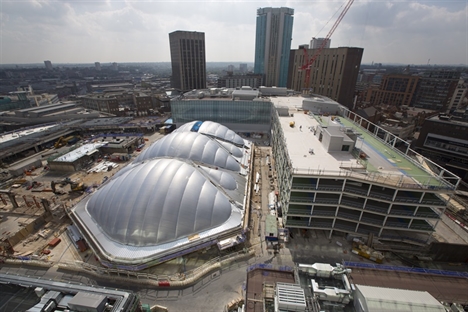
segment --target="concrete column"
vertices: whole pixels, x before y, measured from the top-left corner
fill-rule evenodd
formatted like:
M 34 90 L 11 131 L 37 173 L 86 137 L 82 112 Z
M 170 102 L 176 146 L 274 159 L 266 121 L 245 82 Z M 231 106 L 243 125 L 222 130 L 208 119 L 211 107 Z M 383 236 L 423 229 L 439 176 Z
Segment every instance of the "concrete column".
M 50 205 L 49 201 L 47 199 L 43 198 L 42 197 L 41 202 L 43 206 L 45 211 L 51 214 Z
M 19 206 L 16 200 L 16 195 L 12 193 L 8 193 L 8 196 L 14 208 L 18 208 Z

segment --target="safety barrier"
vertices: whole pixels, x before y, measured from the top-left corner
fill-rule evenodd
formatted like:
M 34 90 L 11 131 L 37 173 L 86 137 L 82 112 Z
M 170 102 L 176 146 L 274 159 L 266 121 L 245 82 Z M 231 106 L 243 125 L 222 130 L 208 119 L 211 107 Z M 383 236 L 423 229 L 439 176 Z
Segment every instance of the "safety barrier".
M 406 267 L 398 266 L 382 265 L 366 263 L 356 262 L 349 262 L 345 261 L 344 264 L 346 267 L 350 267 L 361 268 L 382 270 L 402 272 L 415 273 L 428 274 L 445 276 L 452 277 L 457 277 L 468 278 L 468 272 L 446 271 L 447 270 L 430 269 L 424 268 Z
M 160 287 L 180 287 L 189 286 L 195 283 L 202 277 L 208 273 L 226 266 L 233 262 L 243 258 L 252 256 L 255 252 L 254 248 L 250 248 L 243 251 L 238 252 L 221 257 L 217 257 L 194 269 L 182 274 L 178 273 L 173 275 L 158 275 L 133 271 L 122 270 L 91 265 L 82 261 L 70 262 L 57 262 L 38 260 L 5 259 L 5 263 L 11 264 L 22 265 L 22 264 L 50 268 L 54 266 L 63 269 L 78 272 L 85 273 L 98 278 L 104 278 L 125 283 L 131 282 L 144 283 L 151 286 Z

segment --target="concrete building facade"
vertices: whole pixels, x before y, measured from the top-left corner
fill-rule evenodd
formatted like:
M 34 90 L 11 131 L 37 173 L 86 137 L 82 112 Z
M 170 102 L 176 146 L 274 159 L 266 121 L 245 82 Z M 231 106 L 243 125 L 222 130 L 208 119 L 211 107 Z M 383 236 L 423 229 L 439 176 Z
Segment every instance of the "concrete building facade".
M 460 76 L 460 72 L 454 71 L 447 71 L 441 70 L 439 71 L 429 71 L 422 74 L 414 100 L 414 107 L 435 110 L 441 112 L 445 112 L 448 107 L 453 94 L 457 86 Z
M 218 88 L 238 88 L 245 86 L 249 86 L 253 88 L 259 88 L 263 83 L 263 76 L 259 74 L 248 74 L 246 75 L 229 75 L 222 77 L 218 79 Z
M 48 60 L 44 61 L 44 62 L 46 69 L 50 71 L 54 69 L 53 68 L 52 64 L 50 60 Z
M 415 149 L 425 156 L 429 158 L 459 175 L 464 181 L 468 182 L 468 141 L 467 137 L 468 129 L 468 122 L 455 120 L 449 116 L 445 115 L 439 115 L 425 120 L 420 132 L 418 139 L 414 143 Z
M 247 73 L 248 68 L 246 63 L 242 63 L 239 65 L 239 69 L 240 73 Z
M 327 38 L 316 38 L 314 36 L 310 42 L 309 48 L 312 49 L 317 49 L 321 47 L 323 43 L 326 39 Z M 331 43 L 331 39 L 328 39 L 324 47 L 325 48 L 330 48 Z
M 117 99 L 113 96 L 101 95 L 94 94 L 92 95 L 87 95 L 82 98 L 82 106 L 86 108 L 95 110 L 116 115 L 120 114 L 119 113 L 119 103 Z
M 305 87 L 306 71 L 300 68 L 307 63 L 307 59 L 314 55 L 317 49 L 308 49 L 306 56 L 303 49 L 299 49 L 291 50 L 289 61 L 289 67 L 287 87 L 297 91 L 310 90 L 310 92 L 328 97 L 349 108 L 353 107 L 353 99 L 355 92 L 355 87 L 358 75 L 363 52 L 362 48 L 342 47 L 336 48 L 324 49 L 312 65 L 310 72 L 309 84 Z
M 382 81 L 378 89 L 371 89 L 367 92 L 365 101 L 370 103 L 370 105 L 376 105 L 385 104 L 395 106 L 403 106 L 401 105 L 411 106 L 413 98 L 418 86 L 419 76 L 412 76 L 400 74 L 390 74 L 384 76 Z
M 203 32 L 187 31 L 176 31 L 169 34 L 171 57 L 172 74 L 171 79 L 171 87 L 185 91 L 196 89 L 201 89 L 206 88 L 206 66 L 205 43 L 205 35 Z
M 324 230 L 328 232 L 330 238 L 335 231 L 354 236 L 373 236 L 390 243 L 423 245 L 427 243 L 447 206 L 447 198 L 451 196 L 461 180 L 457 176 L 410 150 L 408 145 L 405 153 L 395 148 L 396 143 L 405 144 L 402 140 L 367 121 L 367 128 L 360 127 L 364 119 L 335 102 L 336 109 L 323 114 L 308 101 L 309 114 L 291 111 L 301 106 L 302 98 L 289 98 L 290 115 L 284 116 L 273 115 L 272 130 L 272 144 L 279 187 L 279 199 L 282 211 L 282 220 L 286 228 Z M 284 100 L 272 98 L 274 105 L 285 105 Z M 315 105 L 323 105 L 323 99 Z M 375 130 L 369 131 L 371 124 Z
M 270 133 L 271 114 L 272 106 L 270 101 L 266 99 L 252 98 L 258 96 L 258 90 L 211 89 L 209 90 L 196 90 L 185 93 L 182 97 L 175 98 L 170 101 L 173 123 L 179 127 L 186 123 L 198 120 L 208 120 L 219 123 L 237 132 L 246 132 L 250 133 L 255 132 Z
M 291 46 L 293 23 L 293 18 L 294 10 L 286 7 L 276 8 L 267 7 L 257 9 L 256 34 L 254 73 L 264 75 L 264 82 L 265 86 L 270 86 L 285 87 L 287 82 L 288 64 L 290 50 Z
M 463 120 L 468 121 L 468 83 L 466 78 L 461 78 L 458 82 L 457 86 L 450 101 L 449 106 L 446 113 L 451 113 L 455 117 Z
M 152 98 L 150 94 L 142 93 L 138 93 L 133 95 L 134 103 L 136 112 L 135 112 L 137 116 L 144 116 L 148 115 L 151 109 L 153 109 L 153 105 Z

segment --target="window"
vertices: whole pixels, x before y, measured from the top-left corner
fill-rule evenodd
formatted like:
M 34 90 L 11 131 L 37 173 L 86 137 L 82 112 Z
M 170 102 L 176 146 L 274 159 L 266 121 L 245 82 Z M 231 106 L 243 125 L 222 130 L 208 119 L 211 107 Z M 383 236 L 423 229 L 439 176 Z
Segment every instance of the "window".
M 347 145 L 343 145 L 341 151 L 349 151 L 349 147 L 351 146 Z

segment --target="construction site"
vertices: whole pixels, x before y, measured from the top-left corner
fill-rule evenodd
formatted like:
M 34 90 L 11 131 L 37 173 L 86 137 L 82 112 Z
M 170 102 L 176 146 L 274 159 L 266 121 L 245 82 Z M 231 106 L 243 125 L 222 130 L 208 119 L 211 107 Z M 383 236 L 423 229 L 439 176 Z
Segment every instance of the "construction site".
M 1 250 L 3 256 L 27 257 L 33 259 L 50 259 L 56 256 L 53 251 L 60 242 L 64 233 L 70 238 L 79 236 L 72 226 L 65 209 L 72 206 L 96 190 L 121 168 L 127 164 L 132 156 L 138 154 L 138 147 L 144 146 L 146 141 L 142 136 L 124 137 L 110 134 L 110 136 L 93 136 L 83 139 L 79 135 L 63 136 L 50 143 L 51 147 L 29 157 L 24 158 L 10 165 L 8 169 L 22 167 L 22 174 L 14 178 L 9 178 L 12 174 L 5 174 L 0 190 Z M 88 248 L 79 237 L 74 243 L 80 242 L 82 252 Z M 153 139 L 160 138 L 160 134 L 156 133 Z M 122 145 L 125 149 L 126 153 L 122 153 Z

